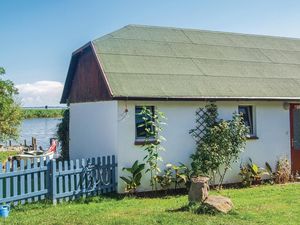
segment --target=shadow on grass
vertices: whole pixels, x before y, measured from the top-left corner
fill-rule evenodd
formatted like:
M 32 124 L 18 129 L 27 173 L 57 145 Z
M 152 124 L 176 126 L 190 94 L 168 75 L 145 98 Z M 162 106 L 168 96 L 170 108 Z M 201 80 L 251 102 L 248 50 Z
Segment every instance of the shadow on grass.
M 115 201 L 119 201 L 127 197 L 124 195 L 120 195 L 115 193 L 111 193 L 109 194 L 104 194 L 97 196 L 80 197 L 70 201 L 62 200 L 60 203 L 58 199 L 57 202 L 57 206 L 69 204 L 82 204 L 97 203 L 114 200 Z M 19 204 L 15 206 L 10 206 L 16 211 L 22 212 L 23 211 L 39 209 L 45 209 L 50 208 L 55 206 L 52 201 L 53 200 L 47 199 L 45 200 L 40 200 L 37 202 L 29 202 L 31 203 L 26 202 L 25 204 Z
M 220 215 L 227 215 L 213 208 L 206 204 L 196 203 L 190 203 L 188 204 L 176 209 L 170 209 L 165 211 L 168 212 L 172 213 L 185 212 L 190 212 L 195 214 L 204 215 L 209 215 L 213 216 Z M 235 211 L 233 210 L 229 212 L 228 215 L 237 215 L 239 214 Z

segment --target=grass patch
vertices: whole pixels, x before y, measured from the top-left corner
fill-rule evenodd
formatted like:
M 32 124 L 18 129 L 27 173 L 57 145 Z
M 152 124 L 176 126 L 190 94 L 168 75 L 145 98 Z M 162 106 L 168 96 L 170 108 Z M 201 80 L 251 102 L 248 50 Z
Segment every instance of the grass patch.
M 65 110 L 66 109 L 23 109 L 23 117 L 24 119 L 37 118 L 60 118 L 62 117 Z
M 6 161 L 9 156 L 14 156 L 20 153 L 17 151 L 1 151 L 0 154 L 0 162 L 3 163 Z
M 7 224 L 51 224 L 248 224 L 300 224 L 300 219 L 299 215 L 300 209 L 300 184 L 290 184 L 286 185 L 262 186 L 253 188 L 241 189 L 232 189 L 224 190 L 220 193 L 213 191 L 210 194 L 221 194 L 231 198 L 235 206 L 234 211 L 226 215 L 222 214 L 210 215 L 198 215 L 189 211 L 181 210 L 187 203 L 187 195 L 175 196 L 167 196 L 163 198 L 131 198 L 116 196 L 118 197 L 95 197 L 87 200 L 82 199 L 76 202 L 59 204 L 55 207 L 48 203 L 42 203 L 30 204 L 23 206 L 19 206 L 13 209 L 9 217 L 6 221 Z

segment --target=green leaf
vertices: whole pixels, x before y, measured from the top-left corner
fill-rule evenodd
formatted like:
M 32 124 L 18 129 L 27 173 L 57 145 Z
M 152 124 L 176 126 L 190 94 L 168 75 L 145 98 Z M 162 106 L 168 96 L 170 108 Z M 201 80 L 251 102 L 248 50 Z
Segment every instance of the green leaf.
M 273 173 L 272 168 L 268 162 L 265 163 L 267 172 L 269 172 L 271 175 Z
M 133 182 L 125 177 L 121 176 L 120 178 L 124 181 L 125 181 L 126 184 L 131 184 L 129 183 Z

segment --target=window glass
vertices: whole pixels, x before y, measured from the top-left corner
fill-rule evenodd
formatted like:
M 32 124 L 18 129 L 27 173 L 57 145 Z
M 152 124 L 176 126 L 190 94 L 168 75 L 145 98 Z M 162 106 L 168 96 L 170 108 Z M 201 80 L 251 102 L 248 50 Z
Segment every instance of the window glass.
M 243 117 L 245 125 L 249 128 L 249 131 L 250 135 L 254 135 L 254 131 L 253 116 L 253 107 L 251 106 L 239 106 L 238 109 L 239 113 L 241 113 Z
M 145 122 L 143 118 L 146 116 L 141 114 L 143 107 L 144 106 L 136 106 L 135 109 L 135 120 L 136 134 L 136 138 L 140 138 L 142 139 L 146 138 L 146 135 L 145 126 L 142 126 Z M 146 108 L 150 110 L 151 110 L 153 116 L 154 114 L 154 106 L 147 106 Z M 152 118 L 148 118 L 149 120 Z

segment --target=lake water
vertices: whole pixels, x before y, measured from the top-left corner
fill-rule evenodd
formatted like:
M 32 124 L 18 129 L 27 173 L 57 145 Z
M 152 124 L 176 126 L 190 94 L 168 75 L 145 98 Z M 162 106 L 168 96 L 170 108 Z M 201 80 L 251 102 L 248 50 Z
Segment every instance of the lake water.
M 18 141 L 18 143 L 24 143 L 24 139 L 28 140 L 27 141 L 27 145 L 31 145 L 31 137 L 35 137 L 37 140 L 37 146 L 42 146 L 44 150 L 45 149 L 48 149 L 50 144 L 50 138 L 56 137 L 57 125 L 61 122 L 61 118 L 34 118 L 32 119 L 27 119 L 22 122 L 21 129 L 20 137 Z

